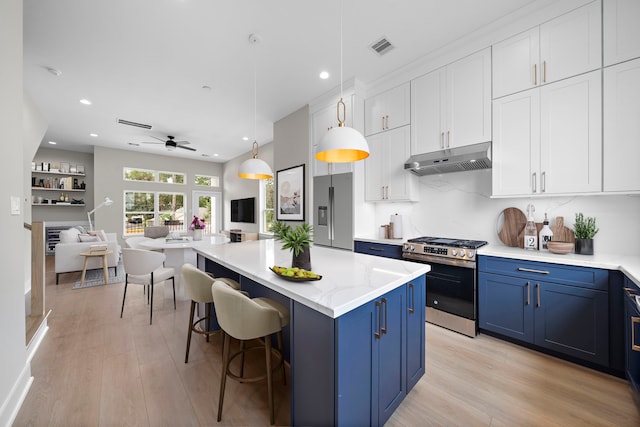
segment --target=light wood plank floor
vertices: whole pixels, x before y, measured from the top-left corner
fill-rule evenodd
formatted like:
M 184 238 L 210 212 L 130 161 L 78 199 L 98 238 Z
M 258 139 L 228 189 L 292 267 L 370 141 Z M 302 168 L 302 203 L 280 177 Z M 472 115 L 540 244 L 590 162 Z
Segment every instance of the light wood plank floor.
M 188 310 L 187 302 L 179 302 L 175 312 L 171 300 L 158 298 L 154 304 L 154 325 L 148 325 L 148 307 L 140 289 L 134 286 L 129 293 L 123 319 L 118 318 L 124 285 L 120 284 L 73 290 L 76 274 L 61 275 L 61 284 L 57 287 L 51 268 L 52 257 L 48 257 L 46 304 L 52 311 L 48 320 L 50 329 L 31 363 L 34 381 L 14 424 L 18 426 L 176 426 L 269 425 L 265 384 L 240 384 L 228 380 L 222 423 L 216 421 L 221 359 L 219 336 L 207 343 L 199 336 L 193 337 L 189 364 L 184 364 Z M 388 422 L 391 426 L 640 426 L 640 416 L 626 381 L 563 361 L 484 335 L 471 339 L 427 323 L 427 372 Z M 274 382 L 277 425 L 289 424 L 289 388 L 281 383 L 279 374 Z M 164 295 L 159 287 L 154 295 Z M 250 362 L 256 367 L 260 358 Z

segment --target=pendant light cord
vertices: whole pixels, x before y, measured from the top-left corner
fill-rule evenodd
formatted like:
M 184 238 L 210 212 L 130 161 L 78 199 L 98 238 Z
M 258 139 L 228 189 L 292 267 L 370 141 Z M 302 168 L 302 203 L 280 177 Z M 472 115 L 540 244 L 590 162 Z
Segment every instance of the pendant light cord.
M 340 96 L 342 100 L 343 94 L 343 4 L 343 0 L 340 0 Z

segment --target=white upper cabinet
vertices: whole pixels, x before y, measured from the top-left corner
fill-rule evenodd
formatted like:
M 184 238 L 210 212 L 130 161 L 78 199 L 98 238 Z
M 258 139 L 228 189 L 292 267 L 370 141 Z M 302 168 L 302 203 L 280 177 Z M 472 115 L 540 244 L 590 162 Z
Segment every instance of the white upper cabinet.
M 600 2 L 595 1 L 544 23 L 537 27 L 493 45 L 493 99 L 537 86 L 553 82 L 593 70 L 601 67 L 602 33 Z
M 372 97 L 365 99 L 365 136 L 371 135 L 410 124 L 410 85 L 407 81 L 407 83 Z
M 601 70 L 591 72 L 541 87 L 521 92 L 494 100 L 494 128 L 492 170 L 493 196 L 509 196 L 588 193 L 602 191 L 602 140 L 601 135 L 602 125 Z
M 640 191 L 640 168 L 638 164 L 640 157 L 640 58 L 606 68 L 604 72 L 604 118 L 603 183 L 604 191 L 614 192 L 635 191 Z
M 365 161 L 365 201 L 409 201 L 414 200 L 415 191 L 414 186 L 415 176 L 404 170 L 404 163 L 410 155 L 410 126 L 404 126 L 387 132 L 379 133 L 368 138 L 370 155 Z
M 458 147 L 491 140 L 491 49 L 487 48 L 416 79 L 411 82 L 411 154 L 417 154 L 430 152 L 446 148 Z
M 603 0 L 604 61 L 604 65 L 607 66 L 628 60 L 640 57 L 640 1 L 636 0 Z
M 353 163 L 329 163 L 320 161 L 314 158 L 318 145 L 325 134 L 334 127 L 338 127 L 337 104 L 332 104 L 311 114 L 312 141 L 313 161 L 313 175 L 315 176 L 351 172 L 353 171 Z M 353 103 L 350 96 L 346 96 L 343 100 L 345 104 L 346 116 L 346 126 L 353 127 L 353 118 L 354 110 L 352 107 Z

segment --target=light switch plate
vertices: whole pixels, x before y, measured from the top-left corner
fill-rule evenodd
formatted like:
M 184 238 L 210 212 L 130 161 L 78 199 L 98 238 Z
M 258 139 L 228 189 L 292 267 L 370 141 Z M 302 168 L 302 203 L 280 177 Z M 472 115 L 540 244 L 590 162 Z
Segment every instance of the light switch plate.
M 20 215 L 20 197 L 15 196 L 11 196 L 11 215 Z

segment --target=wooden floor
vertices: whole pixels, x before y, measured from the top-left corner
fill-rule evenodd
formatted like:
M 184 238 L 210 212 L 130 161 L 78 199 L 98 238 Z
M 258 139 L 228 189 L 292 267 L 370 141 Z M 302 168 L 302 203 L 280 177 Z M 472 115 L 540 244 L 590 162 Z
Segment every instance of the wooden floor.
M 72 290 L 77 274 L 62 275 L 60 286 L 55 286 L 54 273 L 47 273 L 46 306 L 52 310 L 48 318 L 49 330 L 31 363 L 34 381 L 14 424 L 18 426 L 174 426 L 269 425 L 266 389 L 263 384 L 240 384 L 228 381 L 222 423 L 216 421 L 220 372 L 220 338 L 215 336 L 208 344 L 199 335 L 193 338 L 189 364 L 184 363 L 188 309 L 186 302 L 179 302 L 175 312 L 171 300 L 158 298 L 154 305 L 154 324 L 148 325 L 148 309 L 141 289 L 134 287 L 128 294 L 123 320 L 119 316 L 123 285 L 119 284 Z M 628 384 L 622 380 L 483 335 L 472 339 L 427 323 L 427 372 L 388 422 L 390 426 L 640 426 L 640 414 L 633 402 Z M 289 388 L 282 385 L 279 374 L 274 382 L 277 425 L 289 425 Z

